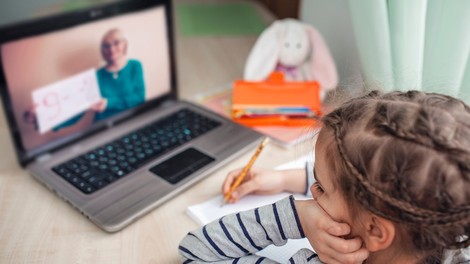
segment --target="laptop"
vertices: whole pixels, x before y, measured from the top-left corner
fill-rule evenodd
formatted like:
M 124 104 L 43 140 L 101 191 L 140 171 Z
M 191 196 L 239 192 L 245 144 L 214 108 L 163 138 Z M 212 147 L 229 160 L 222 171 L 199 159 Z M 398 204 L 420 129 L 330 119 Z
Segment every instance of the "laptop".
M 218 169 L 243 152 L 254 148 L 262 140 L 260 134 L 197 105 L 178 99 L 172 33 L 172 9 L 170 0 L 119 2 L 3 27 L 0 31 L 0 87 L 4 110 L 19 163 L 36 179 L 69 203 L 103 230 L 110 232 L 118 231 Z

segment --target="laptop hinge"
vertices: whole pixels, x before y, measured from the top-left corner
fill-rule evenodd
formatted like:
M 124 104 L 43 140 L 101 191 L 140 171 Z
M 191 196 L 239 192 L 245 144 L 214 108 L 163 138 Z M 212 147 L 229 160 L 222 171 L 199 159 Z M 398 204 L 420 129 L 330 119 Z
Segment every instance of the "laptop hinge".
M 52 155 L 48 153 L 44 154 L 43 154 L 37 157 L 36 160 L 38 162 L 44 162 L 48 160 L 52 157 Z
M 168 100 L 164 102 L 160 105 L 162 107 L 160 108 L 165 108 L 170 106 L 174 104 L 176 102 L 173 100 Z
M 113 120 L 109 120 L 111 121 L 106 122 L 106 126 L 108 129 L 114 126 L 114 121 Z

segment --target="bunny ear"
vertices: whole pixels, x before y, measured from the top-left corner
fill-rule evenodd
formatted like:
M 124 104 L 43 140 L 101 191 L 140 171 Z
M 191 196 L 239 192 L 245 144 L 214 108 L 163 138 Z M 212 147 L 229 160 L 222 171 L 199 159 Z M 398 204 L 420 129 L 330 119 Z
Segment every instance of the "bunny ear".
M 257 40 L 249 55 L 245 66 L 244 79 L 250 81 L 261 81 L 266 79 L 270 73 L 274 71 L 278 60 L 281 42 L 284 25 L 281 21 L 276 21 L 263 31 Z
M 323 89 L 327 91 L 333 89 L 337 86 L 338 82 L 338 77 L 335 64 L 327 46 L 319 32 L 316 29 L 309 25 L 306 25 L 306 30 L 309 36 L 311 43 L 312 50 L 311 59 L 312 70 L 314 79 L 318 81 Z

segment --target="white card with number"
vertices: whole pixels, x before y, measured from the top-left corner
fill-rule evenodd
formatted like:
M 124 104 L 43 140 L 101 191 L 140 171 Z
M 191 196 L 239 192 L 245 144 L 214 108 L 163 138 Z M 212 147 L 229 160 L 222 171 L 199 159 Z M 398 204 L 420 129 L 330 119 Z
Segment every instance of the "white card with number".
M 46 132 L 57 126 L 78 114 L 88 109 L 94 104 L 98 103 L 101 99 L 101 96 L 95 69 L 90 69 L 73 76 L 48 85 L 37 89 L 32 92 L 32 97 L 35 109 L 39 130 L 41 134 Z

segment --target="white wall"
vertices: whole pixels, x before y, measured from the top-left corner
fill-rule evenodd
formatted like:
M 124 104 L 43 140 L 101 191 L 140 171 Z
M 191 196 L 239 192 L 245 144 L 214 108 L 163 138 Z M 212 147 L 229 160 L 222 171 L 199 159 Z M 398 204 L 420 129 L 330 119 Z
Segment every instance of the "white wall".
M 361 65 L 357 49 L 349 11 L 348 0 L 301 0 L 299 19 L 314 26 L 321 33 L 325 40 L 336 63 L 340 81 L 340 86 L 348 86 L 362 81 L 361 69 Z

